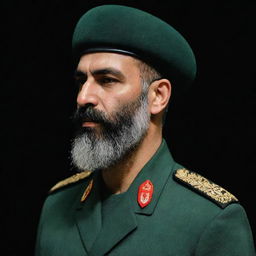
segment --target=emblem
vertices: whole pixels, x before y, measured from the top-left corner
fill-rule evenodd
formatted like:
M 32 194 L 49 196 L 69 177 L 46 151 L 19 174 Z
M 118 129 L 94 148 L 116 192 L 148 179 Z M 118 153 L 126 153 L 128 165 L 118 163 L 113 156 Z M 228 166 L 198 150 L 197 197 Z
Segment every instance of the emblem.
M 91 180 L 89 184 L 85 190 L 82 196 L 80 201 L 83 202 L 85 201 L 89 194 L 93 186 L 93 180 Z
M 138 204 L 139 204 L 141 208 L 143 208 L 145 207 L 151 202 L 153 194 L 153 190 L 154 190 L 152 182 L 149 180 L 147 180 L 141 184 L 138 191 L 138 196 L 137 201 L 138 199 Z

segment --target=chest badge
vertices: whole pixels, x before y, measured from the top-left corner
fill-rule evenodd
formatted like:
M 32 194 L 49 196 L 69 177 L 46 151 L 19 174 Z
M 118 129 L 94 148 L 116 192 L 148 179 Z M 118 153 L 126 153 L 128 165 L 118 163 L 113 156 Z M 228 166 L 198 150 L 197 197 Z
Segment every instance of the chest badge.
M 150 180 L 146 180 L 146 181 L 142 183 L 139 187 L 138 194 L 138 198 L 137 198 L 139 206 L 142 208 L 146 207 L 151 201 L 152 200 L 153 192 L 154 188 L 152 182 Z
M 89 184 L 85 190 L 80 200 L 82 202 L 84 202 L 88 196 L 93 186 L 93 181 L 92 179 L 89 183 Z

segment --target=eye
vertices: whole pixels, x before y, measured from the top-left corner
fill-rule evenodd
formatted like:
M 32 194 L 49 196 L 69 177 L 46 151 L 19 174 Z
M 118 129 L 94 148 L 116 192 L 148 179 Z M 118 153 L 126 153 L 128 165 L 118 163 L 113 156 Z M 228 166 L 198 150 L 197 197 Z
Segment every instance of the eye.
M 104 85 L 105 84 L 110 84 L 114 83 L 119 82 L 116 78 L 110 77 L 102 77 L 99 79 L 99 83 Z

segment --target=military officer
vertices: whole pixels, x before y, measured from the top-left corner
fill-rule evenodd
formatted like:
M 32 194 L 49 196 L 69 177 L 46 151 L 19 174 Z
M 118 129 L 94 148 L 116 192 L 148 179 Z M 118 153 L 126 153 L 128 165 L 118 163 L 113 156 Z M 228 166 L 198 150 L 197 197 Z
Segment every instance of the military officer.
M 115 5 L 102 5 L 90 10 L 81 17 L 75 29 L 73 37 L 73 48 L 74 60 L 77 65 L 75 77 L 79 90 L 77 98 L 77 109 L 74 118 L 78 126 L 78 132 L 72 144 L 72 162 L 81 172 L 56 184 L 50 191 L 43 208 L 38 230 L 36 256 L 75 256 L 88 255 L 92 256 L 111 255 L 128 256 L 132 255 L 213 256 L 254 256 L 255 252 L 251 230 L 245 211 L 235 196 L 193 170 L 189 170 L 175 162 L 162 135 L 163 122 L 170 98 L 186 89 L 193 81 L 196 71 L 195 57 L 189 45 L 182 35 L 169 25 L 151 14 L 130 7 Z

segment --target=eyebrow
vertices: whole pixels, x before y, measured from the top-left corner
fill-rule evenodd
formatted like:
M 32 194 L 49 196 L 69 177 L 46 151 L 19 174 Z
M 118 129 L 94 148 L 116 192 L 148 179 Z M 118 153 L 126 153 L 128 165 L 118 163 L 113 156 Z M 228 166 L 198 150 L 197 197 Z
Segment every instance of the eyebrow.
M 93 70 L 91 73 L 93 76 L 102 75 L 106 75 L 108 74 L 116 76 L 120 78 L 120 79 L 124 79 L 125 78 L 124 74 L 120 71 L 116 69 L 109 67 L 106 68 Z M 86 76 L 88 75 L 84 72 L 78 69 L 78 70 L 75 71 L 74 76 L 77 77 Z

